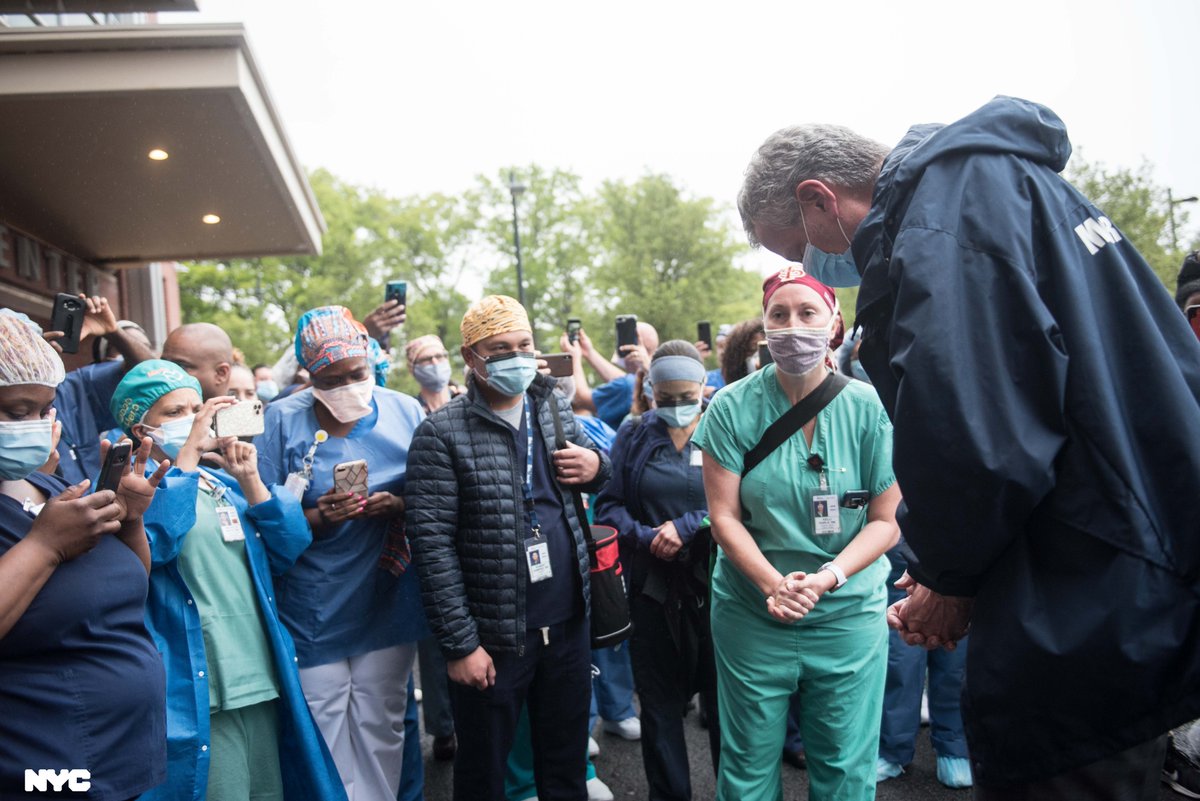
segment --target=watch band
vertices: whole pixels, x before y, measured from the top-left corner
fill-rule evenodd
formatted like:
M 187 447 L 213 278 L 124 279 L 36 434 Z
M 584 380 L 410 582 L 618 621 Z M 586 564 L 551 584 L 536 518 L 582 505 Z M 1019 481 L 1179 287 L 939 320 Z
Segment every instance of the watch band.
M 844 586 L 847 582 L 847 576 L 841 568 L 832 562 L 827 562 L 820 566 L 818 572 L 827 570 L 833 574 L 835 578 L 835 585 L 828 592 L 834 592 Z

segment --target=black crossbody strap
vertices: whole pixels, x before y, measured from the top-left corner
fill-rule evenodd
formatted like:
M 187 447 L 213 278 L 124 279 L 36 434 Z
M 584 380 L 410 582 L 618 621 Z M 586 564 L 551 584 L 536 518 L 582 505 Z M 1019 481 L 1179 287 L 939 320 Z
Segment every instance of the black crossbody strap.
M 741 476 L 744 477 L 825 408 L 851 380 L 840 373 L 830 373 L 816 389 L 792 407 L 766 429 L 760 440 L 745 456 Z
M 577 488 L 572 487 L 568 489 L 571 492 L 578 518 L 586 540 L 590 544 L 593 540 L 586 512 L 581 493 Z M 567 442 L 560 417 L 556 398 L 552 392 L 548 400 L 552 415 L 555 433 L 556 448 L 561 449 L 566 447 Z

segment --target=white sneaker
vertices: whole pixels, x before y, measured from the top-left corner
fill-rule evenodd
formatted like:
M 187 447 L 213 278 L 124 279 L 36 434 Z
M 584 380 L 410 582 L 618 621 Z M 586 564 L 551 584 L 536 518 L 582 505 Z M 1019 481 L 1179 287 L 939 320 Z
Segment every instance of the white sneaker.
M 598 743 L 594 738 L 589 736 L 588 741 L 588 757 L 593 758 L 599 755 L 600 749 Z
M 606 784 L 597 776 L 587 781 L 586 785 L 588 794 L 588 801 L 614 801 L 614 794 Z
M 640 740 L 641 736 L 641 729 L 640 720 L 636 717 L 632 717 L 619 721 L 603 721 L 602 725 L 602 729 L 606 732 L 616 735 L 626 740 L 635 741 Z

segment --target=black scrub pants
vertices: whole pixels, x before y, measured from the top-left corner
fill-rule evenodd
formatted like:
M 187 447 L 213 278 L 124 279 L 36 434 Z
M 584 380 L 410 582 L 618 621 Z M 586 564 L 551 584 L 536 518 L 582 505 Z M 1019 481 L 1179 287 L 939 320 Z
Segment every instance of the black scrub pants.
M 454 764 L 454 801 L 494 801 L 505 798 L 505 770 L 522 707 L 528 702 L 537 793 L 539 801 L 587 801 L 586 774 L 588 723 L 591 694 L 591 667 L 590 634 L 586 618 L 582 615 L 566 622 L 548 627 L 545 640 L 541 629 L 526 632 L 523 656 L 512 653 L 492 654 L 496 677 L 494 686 L 483 691 L 451 681 L 449 686 L 458 746 Z
M 665 605 L 638 593 L 630 601 L 633 634 L 630 646 L 634 680 L 640 703 L 642 734 L 640 741 L 651 801 L 688 801 L 692 798 L 688 755 L 682 718 L 691 696 L 698 692 L 707 719 L 711 762 L 715 776 L 720 749 L 720 743 L 715 664 L 707 603 L 696 608 L 695 599 L 681 602 L 669 598 L 666 604 L 679 603 L 677 634 L 673 635 Z

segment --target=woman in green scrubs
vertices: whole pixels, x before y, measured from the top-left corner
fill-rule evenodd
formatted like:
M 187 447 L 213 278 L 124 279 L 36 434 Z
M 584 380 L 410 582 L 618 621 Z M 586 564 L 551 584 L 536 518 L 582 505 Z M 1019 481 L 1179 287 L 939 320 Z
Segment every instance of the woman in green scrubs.
M 827 354 L 838 307 L 832 290 L 793 265 L 764 281 L 764 329 L 774 362 L 717 393 L 693 440 L 704 452 L 704 479 L 714 537 L 721 547 L 712 582 L 712 624 L 723 735 L 716 797 L 728 801 L 774 801 L 782 797 L 779 754 L 784 742 L 789 697 L 800 688 L 802 734 L 808 756 L 810 798 L 832 801 L 873 799 L 887 653 L 885 552 L 900 538 L 894 515 L 901 495 L 891 468 L 892 428 L 879 399 L 868 384 L 851 380 L 821 412 L 743 476 L 745 458 L 773 422 L 821 385 L 830 372 Z

